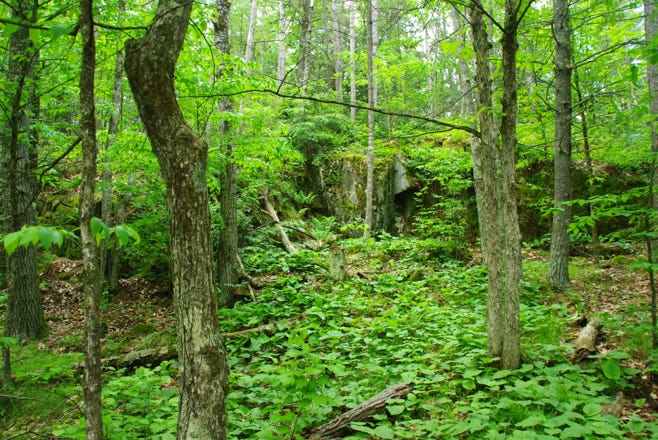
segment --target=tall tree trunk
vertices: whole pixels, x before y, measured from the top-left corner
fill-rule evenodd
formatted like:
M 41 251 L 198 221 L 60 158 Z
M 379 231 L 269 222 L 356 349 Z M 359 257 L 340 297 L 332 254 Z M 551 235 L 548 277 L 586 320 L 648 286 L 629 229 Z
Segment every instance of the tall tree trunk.
M 356 104 L 357 96 L 356 67 L 356 32 L 355 27 L 356 5 L 356 0 L 349 0 L 349 48 L 350 70 L 350 100 L 351 104 Z M 353 124 L 356 122 L 356 107 L 351 107 L 350 112 L 351 120 Z
M 255 28 L 258 9 L 258 0 L 251 0 L 251 4 L 248 28 L 244 54 L 244 60 L 247 62 L 251 62 L 254 56 L 255 42 Z M 227 22 L 226 29 L 227 34 L 226 39 L 227 45 L 229 40 L 228 33 L 228 16 L 224 19 L 220 16 L 220 20 L 225 20 Z M 221 2 L 225 4 L 224 8 L 227 8 L 227 13 L 230 8 L 230 2 Z M 220 49 L 220 51 L 224 51 L 228 54 L 231 48 L 227 46 L 225 49 Z M 218 0 L 216 7 L 219 11 L 220 3 Z M 216 47 L 219 49 L 217 45 L 217 39 L 216 42 Z M 217 27 L 215 31 L 217 33 Z
M 520 308 L 519 304 L 520 284 L 522 276 L 521 239 L 518 217 L 515 189 L 515 178 L 517 143 L 517 116 L 518 112 L 517 95 L 517 66 L 516 57 L 518 49 L 517 32 L 519 23 L 517 14 L 520 2 L 516 0 L 505 0 L 505 21 L 502 42 L 502 70 L 503 78 L 502 117 L 500 130 L 502 142 L 501 183 L 501 213 L 503 244 L 503 261 L 505 276 L 503 296 L 503 318 L 504 324 L 502 330 L 503 345 L 500 362 L 501 369 L 514 369 L 520 367 Z
M 286 38 L 288 30 L 288 19 L 286 13 L 284 0 L 279 0 L 277 5 L 279 14 L 278 46 L 277 55 L 277 81 L 280 85 L 284 81 L 286 73 L 285 67 L 286 65 Z
M 583 153 L 585 157 L 585 163 L 588 177 L 587 192 L 588 199 L 594 196 L 596 191 L 595 184 L 595 172 L 592 159 L 589 132 L 589 120 L 587 106 L 587 101 L 585 100 L 580 87 L 579 77 L 577 69 L 573 69 L 574 83 L 574 87 L 578 102 L 581 108 L 579 112 L 581 123 L 581 131 L 583 142 Z M 599 262 L 599 245 L 598 228 L 595 218 L 590 228 L 592 251 L 593 260 L 597 263 Z M 587 208 L 587 215 L 593 217 L 595 213 L 595 208 L 592 203 L 588 203 Z
M 118 134 L 121 115 L 123 96 L 123 71 L 124 55 L 123 51 L 119 51 L 116 56 L 115 62 L 113 92 L 112 97 L 112 110 L 108 124 L 108 138 L 105 147 L 105 153 L 109 156 Z M 114 267 L 119 264 L 121 251 L 116 247 L 108 247 L 108 242 L 102 241 L 100 252 L 100 272 L 104 278 L 106 287 L 111 291 L 115 291 L 118 287 L 118 267 Z M 113 209 L 112 199 L 113 191 L 112 174 L 109 157 L 106 157 L 103 162 L 102 179 L 104 185 L 101 205 L 102 219 L 105 224 L 110 226 L 112 221 Z M 118 208 L 114 220 L 117 225 L 124 221 L 119 219 L 119 210 L 125 211 L 125 206 L 122 202 Z M 119 4 L 120 13 L 125 11 L 125 0 L 121 0 Z
M 306 94 L 310 74 L 311 41 L 313 24 L 314 6 L 314 0 L 303 0 L 302 5 L 302 14 L 300 27 L 301 29 L 298 65 L 298 75 L 297 82 L 302 91 L 302 95 Z
M 101 410 L 100 315 L 100 296 L 101 280 L 99 250 L 91 231 L 90 223 L 93 217 L 95 188 L 97 152 L 95 102 L 95 67 L 96 57 L 93 18 L 93 0 L 80 0 L 80 9 L 79 26 L 82 42 L 82 63 L 80 77 L 80 106 L 81 110 L 80 129 L 83 153 L 82 176 L 79 199 L 79 209 L 82 257 L 84 266 L 83 279 L 85 306 L 84 332 L 85 336 L 85 365 L 83 385 L 85 400 L 85 419 L 87 439 L 102 439 L 103 428 Z
M 221 116 L 233 113 L 234 103 L 230 97 L 223 97 L 218 106 L 218 111 L 221 119 L 219 125 L 220 148 L 225 158 L 225 169 L 220 178 L 220 210 L 223 223 L 219 238 L 219 248 L 217 254 L 217 271 L 220 290 L 218 301 L 218 307 L 231 307 L 236 301 L 236 288 L 238 281 L 237 262 L 238 248 L 237 209 L 237 167 L 233 155 L 233 127 L 229 119 Z M 216 7 L 218 14 L 214 29 L 215 47 L 221 53 L 230 55 L 230 0 L 216 0 Z M 245 61 L 249 62 L 253 54 L 253 48 L 245 50 Z M 225 69 L 223 64 L 217 72 L 219 79 L 225 75 Z M 252 8 L 257 8 L 257 0 L 252 0 Z
M 173 291 L 178 334 L 177 341 L 180 373 L 179 382 L 180 394 L 177 439 L 213 439 L 224 440 L 226 436 L 226 397 L 228 389 L 228 368 L 225 350 L 219 335 L 216 313 L 216 299 L 213 282 L 213 269 L 208 191 L 206 177 L 208 145 L 192 131 L 185 121 L 175 95 L 174 72 L 188 25 L 193 2 L 185 0 L 160 0 L 153 20 L 144 38 L 126 42 L 126 71 L 139 112 L 166 183 L 170 228 Z
M 19 230 L 24 225 L 34 224 L 36 217 L 34 198 L 37 193 L 37 180 L 35 172 L 38 161 L 37 150 L 37 137 L 31 121 L 38 117 L 39 105 L 36 93 L 35 67 L 40 54 L 29 37 L 29 26 L 20 26 L 9 38 L 9 49 L 5 82 L 9 108 L 5 109 L 6 125 L 2 128 L 0 200 L 1 205 L 0 232 L 7 233 Z M 8 300 L 4 331 L 5 336 L 28 340 L 40 337 L 47 327 L 43 312 L 43 307 L 36 266 L 36 249 L 31 245 L 26 248 L 20 247 L 10 256 L 6 257 L 6 277 Z M 12 18 L 21 23 L 36 23 L 39 3 L 35 0 L 20 0 L 12 3 Z M 5 372 L 10 372 L 9 349 L 3 355 Z
M 377 78 L 375 60 L 377 56 L 378 48 L 377 9 L 377 0 L 368 0 L 366 9 L 367 53 L 368 85 L 368 104 L 371 109 L 377 106 Z M 375 116 L 374 110 L 368 110 L 368 142 L 367 165 L 365 221 L 364 238 L 370 237 L 374 224 L 373 214 L 374 184 Z
M 506 369 L 518 368 L 520 361 L 519 293 L 521 273 L 520 236 L 514 189 L 514 175 L 517 138 L 516 133 L 516 35 L 517 25 L 514 2 L 506 0 L 506 16 L 502 41 L 503 98 L 501 103 L 504 116 L 500 128 L 502 147 L 499 143 L 493 109 L 493 99 L 489 53 L 491 47 L 485 23 L 483 6 L 480 0 L 471 0 L 469 7 L 470 22 L 476 62 L 476 76 L 478 115 L 480 130 L 480 139 L 472 144 L 475 190 L 484 261 L 488 274 L 488 289 L 487 328 L 489 356 L 499 358 L 499 367 Z
M 553 288 L 562 291 L 571 285 L 568 268 L 570 240 L 567 229 L 571 219 L 571 209 L 568 203 L 571 198 L 571 120 L 572 116 L 571 87 L 572 57 L 569 0 L 553 0 L 553 34 L 555 41 L 555 130 L 554 153 L 554 202 L 555 212 L 553 216 L 551 239 L 550 255 L 547 278 Z
M 341 101 L 343 100 L 343 26 L 343 0 L 332 0 L 331 5 L 333 18 L 332 23 L 333 48 L 334 54 L 334 75 L 336 100 Z
M 655 56 L 651 56 L 649 61 L 647 74 L 649 87 L 650 99 L 651 129 L 651 151 L 658 156 L 658 64 L 655 63 Z M 658 50 L 656 39 L 658 34 L 658 8 L 656 0 L 644 0 L 645 26 L 646 41 L 649 46 L 650 55 L 654 55 Z M 658 210 L 658 192 L 654 191 L 651 203 L 653 210 Z M 658 175 L 654 172 L 651 177 L 651 184 L 655 189 L 658 185 Z M 654 240 L 653 246 L 654 250 L 658 244 Z
M 658 50 L 656 39 L 658 34 L 658 9 L 656 0 L 644 0 L 644 13 L 645 35 L 649 50 L 649 58 L 647 74 L 650 98 L 651 132 L 651 149 L 653 156 L 650 172 L 649 183 L 651 187 L 649 205 L 651 212 L 647 217 L 647 231 L 655 231 L 655 219 L 658 212 L 658 175 L 656 166 L 658 153 L 658 66 L 655 62 L 655 55 Z M 656 308 L 656 287 L 654 271 L 650 268 L 649 272 L 650 280 L 650 288 L 652 293 L 651 306 L 652 330 L 652 345 L 654 349 L 658 348 L 658 318 Z M 655 252 L 658 247 L 658 239 L 647 239 L 648 262 L 655 264 L 656 260 Z

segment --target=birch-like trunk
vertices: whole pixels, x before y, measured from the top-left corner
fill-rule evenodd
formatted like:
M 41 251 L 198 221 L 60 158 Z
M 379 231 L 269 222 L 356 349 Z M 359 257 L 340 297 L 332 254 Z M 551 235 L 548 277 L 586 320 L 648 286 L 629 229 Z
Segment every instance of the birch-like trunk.
M 126 44 L 126 71 L 139 112 L 166 184 L 171 244 L 172 277 L 177 330 L 177 346 L 179 357 L 179 409 L 177 439 L 226 440 L 226 397 L 228 389 L 228 368 L 225 350 L 219 335 L 216 311 L 216 298 L 213 281 L 213 256 L 211 243 L 208 189 L 206 178 L 208 145 L 192 131 L 186 122 L 177 101 L 174 86 L 174 73 L 189 22 L 193 2 L 185 0 L 159 0 L 156 16 L 144 37 L 138 40 L 129 40 Z
M 349 0 L 349 48 L 350 70 L 350 100 L 351 104 L 356 104 L 357 94 L 356 69 L 356 33 L 355 28 L 356 6 L 356 0 Z M 356 114 L 357 110 L 356 107 L 351 107 L 350 112 L 351 120 L 353 124 L 356 122 Z
M 377 106 L 377 77 L 375 61 L 378 50 L 377 6 L 377 0 L 368 0 L 366 12 L 367 48 L 368 92 L 368 104 L 371 109 Z M 375 115 L 374 111 L 368 110 L 368 138 L 367 163 L 366 194 L 365 219 L 364 238 L 369 238 L 374 224 L 374 208 L 373 204 L 374 194 L 374 171 L 375 149 Z
M 286 38 L 288 31 L 289 21 L 287 15 L 286 16 L 285 4 L 283 0 L 279 0 L 277 5 L 279 14 L 278 46 L 277 55 L 277 81 L 280 85 L 284 81 L 286 73 Z

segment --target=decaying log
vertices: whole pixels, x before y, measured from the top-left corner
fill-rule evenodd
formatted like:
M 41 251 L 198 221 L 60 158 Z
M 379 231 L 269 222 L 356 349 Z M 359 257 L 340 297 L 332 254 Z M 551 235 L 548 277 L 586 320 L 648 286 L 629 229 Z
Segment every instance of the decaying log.
M 412 385 L 407 383 L 398 383 L 382 391 L 376 395 L 352 409 L 338 416 L 331 421 L 325 424 L 311 430 L 304 436 L 309 440 L 319 440 L 338 439 L 350 434 L 351 430 L 349 425 L 353 422 L 360 422 L 367 421 L 371 416 L 384 412 L 386 408 L 386 404 L 388 400 L 405 398 L 408 393 L 412 391 Z
M 140 367 L 153 366 L 158 365 L 164 361 L 173 360 L 178 358 L 177 348 L 173 346 L 132 351 L 118 356 L 114 356 L 102 359 L 101 364 L 103 368 L 109 368 L 134 370 Z M 256 327 L 228 333 L 222 333 L 223 339 L 231 339 L 246 335 L 252 334 L 272 332 L 280 326 L 291 326 L 305 319 L 303 315 L 299 315 L 283 321 L 263 325 Z M 84 362 L 79 362 L 72 365 L 75 371 L 82 372 L 84 368 Z
M 269 199 L 269 191 L 267 188 L 263 188 L 260 193 L 262 197 L 266 212 L 271 217 L 275 224 L 275 228 L 276 228 L 281 238 L 282 243 L 287 252 L 293 254 L 297 252 L 297 250 L 291 242 L 281 224 L 277 214 Z
M 592 320 L 582 329 L 575 343 L 574 349 L 573 362 L 578 363 L 585 361 L 588 357 L 597 353 L 596 347 L 600 333 L 601 325 L 599 321 Z

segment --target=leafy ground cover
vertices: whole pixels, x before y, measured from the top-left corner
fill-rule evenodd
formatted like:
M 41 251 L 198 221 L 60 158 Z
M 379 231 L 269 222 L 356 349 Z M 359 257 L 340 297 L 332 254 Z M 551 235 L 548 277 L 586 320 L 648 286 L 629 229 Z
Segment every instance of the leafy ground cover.
M 339 242 L 347 256 L 349 279 L 340 283 L 329 280 L 327 252 L 308 249 L 291 256 L 275 248 L 251 249 L 242 258 L 252 274 L 269 282 L 255 298 L 218 313 L 222 330 L 228 333 L 273 323 L 272 332 L 249 332 L 226 340 L 230 363 L 229 432 L 233 439 L 302 439 L 307 429 L 323 423 L 397 382 L 413 383 L 413 391 L 406 399 L 388 402 L 387 412 L 368 423 L 355 423 L 349 439 L 494 438 L 650 438 L 658 435 L 658 426 L 644 399 L 628 400 L 620 418 L 607 413 L 606 407 L 620 389 L 629 387 L 632 374 L 642 368 L 650 352 L 645 304 L 648 296 L 641 274 L 628 270 L 629 261 L 619 259 L 596 266 L 584 259 L 574 259 L 575 289 L 564 296 L 554 294 L 544 286 L 545 259 L 539 252 L 526 254 L 522 314 L 524 363 L 519 371 L 499 371 L 490 367 L 486 354 L 486 277 L 477 261 L 466 264 L 448 258 L 429 241 L 386 237 L 379 241 L 355 239 Z M 54 435 L 60 438 L 84 438 L 80 378 L 71 365 L 80 360 L 81 316 L 75 262 L 57 260 L 44 276 L 47 312 L 52 330 L 48 340 L 16 348 L 13 359 L 16 382 L 0 390 L 0 431 L 13 438 Z M 173 360 L 149 369 L 106 371 L 104 390 L 104 419 L 108 439 L 174 439 L 177 405 L 177 366 Z M 170 303 L 161 290 L 140 280 L 125 280 L 123 291 L 115 297 L 104 296 L 105 355 L 172 342 L 174 336 Z M 604 321 L 607 337 L 600 357 L 583 367 L 570 364 L 568 342 L 574 338 L 578 317 L 595 314 Z

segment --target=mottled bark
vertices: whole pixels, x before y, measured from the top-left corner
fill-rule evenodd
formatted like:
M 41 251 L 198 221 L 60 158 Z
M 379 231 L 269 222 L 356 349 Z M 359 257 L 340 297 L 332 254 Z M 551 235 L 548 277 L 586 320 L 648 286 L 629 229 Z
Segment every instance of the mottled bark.
M 100 319 L 100 299 L 101 279 L 99 249 L 91 232 L 90 222 L 93 216 L 95 199 L 95 183 L 97 172 L 96 166 L 98 148 L 96 138 L 95 89 L 95 67 L 96 57 L 93 21 L 93 0 L 80 0 L 79 28 L 82 41 L 82 62 L 79 85 L 80 89 L 80 136 L 82 140 L 83 163 L 82 163 L 79 210 L 81 243 L 81 251 L 83 259 L 84 317 L 84 328 L 85 342 L 84 346 L 85 364 L 83 383 L 85 402 L 86 439 L 102 439 L 103 427 L 101 411 Z
M 231 307 L 237 299 L 236 287 L 238 283 L 237 261 L 238 251 L 237 206 L 237 176 L 238 170 L 233 155 L 233 134 L 234 128 L 228 118 L 221 116 L 232 114 L 234 107 L 234 103 L 230 97 L 222 97 L 217 109 L 221 118 L 219 128 L 220 149 L 224 157 L 225 167 L 220 177 L 220 212 L 223 222 L 219 237 L 219 247 L 217 253 L 217 273 L 220 290 L 218 300 L 218 307 Z M 229 19 L 230 9 L 230 2 L 226 0 L 216 0 L 216 9 L 218 13 L 214 31 L 215 46 L 218 51 L 225 54 L 230 54 L 230 23 Z M 254 52 L 247 47 L 245 54 L 245 61 L 249 62 Z M 225 73 L 224 66 L 219 67 L 217 74 L 219 80 Z M 252 0 L 252 8 L 256 8 L 257 2 Z
M 518 368 L 520 360 L 519 292 L 521 273 L 520 236 L 514 189 L 514 173 L 516 158 L 516 116 L 517 112 L 516 93 L 516 33 L 517 25 L 514 2 L 506 1 L 506 17 L 501 45 L 502 55 L 503 95 L 501 103 L 504 116 L 501 122 L 500 131 L 502 146 L 499 141 L 493 110 L 493 100 L 489 54 L 491 46 L 484 19 L 483 4 L 478 0 L 472 0 L 469 5 L 469 15 L 476 61 L 476 75 L 478 118 L 480 129 L 480 138 L 472 143 L 474 182 L 484 262 L 488 273 L 487 331 L 489 356 L 499 358 L 499 367 L 507 369 Z
M 505 279 L 502 297 L 503 305 L 502 348 L 499 364 L 502 369 L 514 369 L 520 367 L 520 314 L 519 307 L 520 284 L 522 276 L 521 239 L 518 217 L 515 187 L 516 154 L 518 141 L 517 134 L 517 116 L 518 112 L 517 95 L 517 70 L 516 55 L 518 50 L 517 33 L 519 23 L 517 13 L 520 3 L 515 0 L 505 0 L 505 22 L 501 44 L 502 49 L 503 98 L 501 102 L 503 115 L 500 129 L 502 144 L 502 157 L 500 178 L 501 192 L 501 208 L 500 219 L 502 223 L 503 251 L 503 262 Z
M 34 224 L 36 217 L 34 199 L 37 192 L 37 180 L 35 172 L 38 163 L 37 148 L 37 138 L 32 121 L 38 117 L 38 101 L 36 97 L 35 66 L 40 55 L 29 37 L 29 27 L 20 26 L 9 38 L 9 50 L 4 92 L 8 106 L 3 113 L 6 117 L 2 135 L 2 143 L 0 191 L 1 211 L 0 216 L 1 232 L 6 233 L 20 230 L 22 226 Z M 26 248 L 20 247 L 10 256 L 6 257 L 6 282 L 9 296 L 4 331 L 5 335 L 22 340 L 40 338 L 46 327 L 36 267 L 36 251 L 32 245 Z M 12 1 L 12 19 L 27 23 L 35 22 L 37 18 L 38 2 L 33 0 Z
M 571 219 L 571 209 L 568 203 L 571 198 L 571 152 L 572 148 L 571 133 L 572 106 L 571 99 L 571 83 L 572 61 L 570 17 L 568 0 L 553 0 L 553 34 L 555 42 L 555 109 L 554 174 L 554 204 L 555 210 L 552 221 L 551 244 L 547 279 L 554 289 L 563 290 L 569 287 L 571 283 L 568 270 L 570 239 L 567 229 Z
M 286 73 L 285 69 L 286 67 L 286 38 L 288 31 L 289 21 L 287 15 L 286 16 L 285 4 L 283 0 L 279 0 L 277 5 L 279 14 L 278 44 L 277 55 L 277 71 L 276 76 L 277 80 L 280 84 L 284 81 Z
M 101 208 L 103 222 L 108 226 L 112 226 L 113 208 L 112 200 L 113 196 L 113 190 L 112 173 L 109 156 L 119 131 L 123 96 L 123 71 L 124 55 L 123 51 L 119 51 L 116 56 L 115 63 L 112 99 L 112 109 L 108 123 L 108 137 L 105 147 L 106 156 L 103 162 L 102 176 L 103 188 Z M 104 278 L 106 287 L 111 291 L 115 291 L 118 287 L 118 265 L 120 260 L 121 250 L 116 247 L 108 247 L 105 241 L 101 244 L 100 257 L 100 272 Z M 119 209 L 125 213 L 125 204 L 121 202 L 114 217 L 115 224 L 119 224 L 124 220 L 119 218 Z M 119 2 L 119 11 L 125 11 L 125 0 Z
M 356 34 L 355 27 L 356 5 L 356 0 L 349 0 L 349 48 L 350 70 L 350 104 L 356 104 L 357 93 L 356 72 Z M 350 107 L 350 114 L 352 123 L 355 123 L 357 110 L 356 107 Z
M 377 9 L 377 0 L 368 0 L 366 6 L 367 55 L 368 99 L 368 104 L 370 108 L 376 108 L 378 97 L 377 76 L 376 67 L 374 61 L 377 56 L 378 48 Z M 375 136 L 375 112 L 369 109 L 368 114 L 368 138 L 367 163 L 366 190 L 365 222 L 364 237 L 369 238 L 372 231 L 373 223 L 374 176 Z
M 251 3 L 249 19 L 244 55 L 244 60 L 248 63 L 252 61 L 254 56 L 255 40 L 255 28 L 258 9 L 258 0 L 251 0 Z M 216 8 L 219 12 L 220 8 L 228 13 L 230 9 L 230 1 L 218 1 L 216 4 Z M 219 20 L 222 20 L 226 22 L 225 26 L 222 26 L 221 29 L 225 29 L 227 43 L 229 39 L 228 31 L 229 27 L 229 23 L 228 14 L 224 17 L 220 11 Z M 216 41 L 216 47 L 221 51 L 228 54 L 231 50 L 228 46 L 224 49 L 220 49 Z M 217 26 L 215 29 L 215 35 L 217 35 Z
M 314 0 L 303 0 L 302 4 L 300 29 L 301 29 L 297 76 L 297 82 L 302 91 L 302 95 L 306 94 L 309 79 L 311 63 L 311 41 L 313 25 L 314 5 Z
M 332 22 L 332 34 L 334 58 L 334 85 L 336 96 L 336 100 L 341 101 L 343 100 L 343 39 L 344 29 L 343 8 L 343 0 L 331 0 Z
M 144 38 L 126 42 L 126 71 L 139 112 L 166 184 L 170 227 L 172 274 L 177 331 L 177 345 L 180 373 L 179 382 L 180 394 L 177 439 L 213 439 L 224 440 L 226 436 L 226 399 L 228 384 L 228 368 L 224 346 L 219 336 L 216 312 L 216 299 L 213 282 L 213 259 L 211 242 L 206 173 L 208 144 L 194 134 L 184 119 L 176 98 L 174 87 L 174 72 L 188 25 L 193 2 L 182 0 L 159 0 L 156 16 Z

